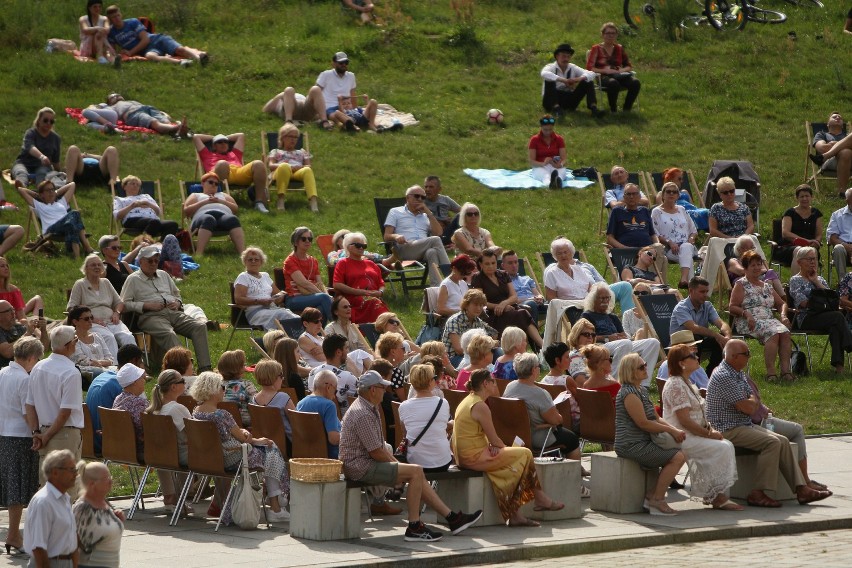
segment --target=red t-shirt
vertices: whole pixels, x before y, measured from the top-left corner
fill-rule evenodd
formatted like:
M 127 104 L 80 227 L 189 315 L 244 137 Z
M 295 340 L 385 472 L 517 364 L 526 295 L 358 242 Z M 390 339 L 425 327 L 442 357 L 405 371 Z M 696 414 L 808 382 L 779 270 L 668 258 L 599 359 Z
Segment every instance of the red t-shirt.
M 555 156 L 560 156 L 560 149 L 565 148 L 564 138 L 555 133 L 551 133 L 551 141 L 549 145 L 544 142 L 541 132 L 531 137 L 528 146 L 529 149 L 535 149 L 536 153 L 535 160 L 543 162 Z
M 20 289 L 16 289 L 16 290 L 8 292 L 0 292 L 0 300 L 4 300 L 9 302 L 15 310 L 20 310 L 25 308 L 25 303 Z
M 212 171 L 218 161 L 224 160 L 231 165 L 239 166 L 243 166 L 243 152 L 234 148 L 225 154 L 214 153 L 205 147 L 199 152 L 199 156 L 203 165 L 205 172 Z
M 292 252 L 285 260 L 283 265 L 286 291 L 289 295 L 294 296 L 300 295 L 300 291 L 292 279 L 292 274 L 297 271 L 301 272 L 305 279 L 313 283 L 316 282 L 319 271 L 318 263 L 316 259 L 310 256 L 303 260 L 296 257 Z

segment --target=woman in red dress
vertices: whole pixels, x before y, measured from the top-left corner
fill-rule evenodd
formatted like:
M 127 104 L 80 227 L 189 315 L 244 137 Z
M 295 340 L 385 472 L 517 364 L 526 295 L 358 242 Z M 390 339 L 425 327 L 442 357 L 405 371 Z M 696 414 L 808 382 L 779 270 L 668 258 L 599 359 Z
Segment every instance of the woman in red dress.
M 343 246 L 348 256 L 338 261 L 335 267 L 333 281 L 333 288 L 348 299 L 352 309 L 351 320 L 354 324 L 367 323 L 373 323 L 379 315 L 389 311 L 388 307 L 383 301 L 384 283 L 379 266 L 375 263 L 364 258 L 364 253 L 367 247 L 366 238 L 362 233 L 348 233 L 344 239 Z

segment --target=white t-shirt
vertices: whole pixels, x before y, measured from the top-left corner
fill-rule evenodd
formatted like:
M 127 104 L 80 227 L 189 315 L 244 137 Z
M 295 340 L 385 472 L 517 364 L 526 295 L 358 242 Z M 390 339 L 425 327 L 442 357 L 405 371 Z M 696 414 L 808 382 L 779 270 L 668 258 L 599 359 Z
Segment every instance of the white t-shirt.
M 44 203 L 38 200 L 33 200 L 33 206 L 41 224 L 42 234 L 51 226 L 62 219 L 68 212 L 68 204 L 63 196 L 50 204 Z
M 453 282 L 449 276 L 442 280 L 439 287 L 446 288 L 448 296 L 447 299 L 447 307 L 456 312 L 460 311 L 460 304 L 464 294 L 468 291 L 469 287 L 468 283 L 464 280 L 461 280 L 457 283 Z
M 271 277 L 265 272 L 261 272 L 258 277 L 252 276 L 247 272 L 243 272 L 237 278 L 234 283 L 236 285 L 242 285 L 247 287 L 247 296 L 249 299 L 256 300 L 260 299 L 267 300 L 272 296 L 273 284 Z
M 539 381 L 543 384 L 553 385 L 560 386 L 565 386 L 566 382 L 566 375 L 558 376 L 559 377 L 547 374 Z
M 567 300 L 581 300 L 585 298 L 589 288 L 594 282 L 588 272 L 583 268 L 577 265 L 572 265 L 573 279 L 556 264 L 551 264 L 544 270 L 544 286 L 555 291 L 558 299 Z
M 355 376 L 350 372 L 326 363 L 321 363 L 312 369 L 309 374 L 307 379 L 309 392 L 313 392 L 314 380 L 317 374 L 324 370 L 332 371 L 337 377 L 337 398 L 342 408 L 348 407 L 348 398 L 350 395 L 354 396 L 357 390 L 356 386 L 357 380 Z
M 118 212 L 125 207 L 133 203 L 140 202 L 148 202 L 156 205 L 156 201 L 148 194 L 140 194 L 135 196 L 115 197 L 114 200 L 113 214 L 116 219 L 118 218 Z M 156 211 L 147 207 L 135 207 L 127 213 L 124 219 L 137 218 L 160 219 Z
M 408 462 L 427 468 L 433 468 L 447 465 L 452 459 L 450 445 L 446 432 L 448 422 L 451 418 L 449 404 L 446 400 L 435 397 L 408 399 L 401 404 L 399 410 L 400 420 L 405 426 L 409 442 L 408 453 Z M 414 447 L 410 445 L 420 434 L 434 412 L 440 400 L 441 408 L 427 431 Z
M 356 88 L 356 79 L 354 73 L 346 71 L 342 78 L 333 68 L 320 73 L 315 83 L 321 88 L 326 108 L 335 107 L 339 106 L 338 96 L 350 96 L 351 92 Z

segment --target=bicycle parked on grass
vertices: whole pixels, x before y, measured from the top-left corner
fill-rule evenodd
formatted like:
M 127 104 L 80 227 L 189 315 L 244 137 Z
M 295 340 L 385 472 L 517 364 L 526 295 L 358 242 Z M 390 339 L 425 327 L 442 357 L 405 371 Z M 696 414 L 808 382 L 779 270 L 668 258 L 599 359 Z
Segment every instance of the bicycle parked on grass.
M 777 24 L 786 21 L 787 17 L 783 12 L 758 8 L 751 0 L 694 0 L 703 9 L 701 13 L 688 15 L 679 23 L 682 29 L 708 23 L 718 30 L 734 29 L 739 30 L 743 29 L 748 21 Z M 635 29 L 658 29 L 658 21 L 669 0 L 624 0 L 623 11 L 625 19 L 629 26 Z M 785 0 L 795 5 L 823 6 L 821 0 Z

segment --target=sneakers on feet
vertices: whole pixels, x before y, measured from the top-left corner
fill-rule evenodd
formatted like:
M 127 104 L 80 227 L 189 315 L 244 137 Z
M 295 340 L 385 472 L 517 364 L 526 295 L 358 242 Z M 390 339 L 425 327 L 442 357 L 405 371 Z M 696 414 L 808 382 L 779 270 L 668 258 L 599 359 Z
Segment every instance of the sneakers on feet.
M 185 68 L 190 66 L 193 64 L 193 60 L 189 59 L 184 59 L 180 61 L 180 66 Z
M 462 511 L 452 513 L 447 517 L 448 525 L 451 531 L 452 535 L 458 535 L 481 519 L 482 515 L 482 509 L 470 514 L 463 513 Z
M 268 209 L 267 208 L 264 203 L 260 202 L 256 202 L 255 205 L 255 209 L 264 214 L 269 213 Z
M 283 508 L 276 512 L 269 510 L 267 512 L 267 519 L 270 521 L 289 521 L 291 517 L 289 512 Z
M 440 541 L 443 537 L 442 533 L 430 529 L 420 521 L 418 524 L 414 526 L 409 525 L 405 533 L 405 541 L 414 542 L 420 541 L 427 542 L 433 542 Z
M 556 170 L 552 171 L 550 175 L 550 179 L 549 188 L 551 189 L 555 189 L 558 187 L 557 184 L 560 181 L 558 176 L 558 172 Z

